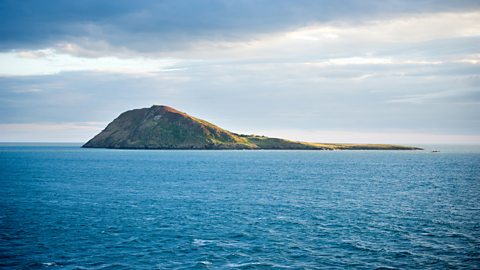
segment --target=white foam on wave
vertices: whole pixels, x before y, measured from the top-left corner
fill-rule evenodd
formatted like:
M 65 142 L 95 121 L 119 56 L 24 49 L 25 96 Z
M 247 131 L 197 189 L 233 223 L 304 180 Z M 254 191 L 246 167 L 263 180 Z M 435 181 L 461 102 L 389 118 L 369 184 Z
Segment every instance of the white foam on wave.
M 266 266 L 266 264 L 261 262 L 250 262 L 246 263 L 229 263 L 226 265 L 227 267 L 236 268 L 245 268 L 259 266 Z M 268 266 L 270 266 L 269 264 Z
M 230 263 L 226 264 L 226 267 L 231 268 L 250 268 L 267 267 L 277 269 L 289 269 L 293 267 L 283 265 L 265 262 L 247 262 L 245 263 Z
M 214 240 L 210 240 L 198 239 L 194 239 L 193 242 L 194 245 L 199 246 L 204 246 L 209 244 L 214 243 Z
M 230 248 L 245 248 L 249 246 L 249 244 L 243 242 L 237 241 L 233 241 L 215 240 L 195 239 L 193 241 L 193 245 L 200 247 L 202 247 L 208 245 L 215 245 L 219 247 Z

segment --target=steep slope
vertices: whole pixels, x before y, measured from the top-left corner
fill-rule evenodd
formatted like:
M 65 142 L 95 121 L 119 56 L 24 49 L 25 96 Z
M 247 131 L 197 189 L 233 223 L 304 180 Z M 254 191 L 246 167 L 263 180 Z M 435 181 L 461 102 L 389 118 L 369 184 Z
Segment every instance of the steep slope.
M 123 113 L 113 121 L 100 133 L 82 146 L 88 148 L 148 149 L 290 149 L 313 150 L 417 150 L 421 148 L 394 145 L 374 144 L 332 144 L 300 142 L 254 135 L 241 135 L 230 132 L 201 119 L 196 118 L 167 106 L 155 105 L 149 108 L 131 110 Z
M 240 137 L 234 134 L 205 121 L 190 116 L 184 113 L 167 106 L 159 106 L 155 105 L 150 108 L 137 109 L 128 111 L 123 113 L 106 127 L 102 132 L 86 143 L 83 147 L 90 148 L 121 148 L 144 149 L 246 149 L 257 148 L 256 145 L 252 144 L 245 138 Z

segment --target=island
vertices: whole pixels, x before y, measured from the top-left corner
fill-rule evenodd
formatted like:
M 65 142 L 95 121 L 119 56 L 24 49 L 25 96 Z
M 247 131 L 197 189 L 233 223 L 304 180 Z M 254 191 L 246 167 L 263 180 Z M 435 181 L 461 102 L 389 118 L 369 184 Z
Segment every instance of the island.
M 149 108 L 135 109 L 124 112 L 114 120 L 101 132 L 81 147 L 88 148 L 135 149 L 251 149 L 276 149 L 299 150 L 424 150 L 418 147 L 384 144 L 357 144 L 301 142 L 255 135 L 245 135 L 228 131 L 206 121 L 189 115 L 168 106 L 154 105 Z

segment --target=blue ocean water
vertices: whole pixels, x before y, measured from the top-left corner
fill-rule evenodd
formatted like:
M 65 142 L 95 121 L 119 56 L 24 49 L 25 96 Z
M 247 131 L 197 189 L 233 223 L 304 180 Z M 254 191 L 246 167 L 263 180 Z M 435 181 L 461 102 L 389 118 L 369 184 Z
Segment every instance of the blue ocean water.
M 0 269 L 292 269 L 363 269 L 390 268 L 469 269 L 480 268 L 480 149 L 451 147 L 436 153 L 425 151 L 178 151 L 81 149 L 77 146 L 53 145 L 1 145 L 0 150 Z

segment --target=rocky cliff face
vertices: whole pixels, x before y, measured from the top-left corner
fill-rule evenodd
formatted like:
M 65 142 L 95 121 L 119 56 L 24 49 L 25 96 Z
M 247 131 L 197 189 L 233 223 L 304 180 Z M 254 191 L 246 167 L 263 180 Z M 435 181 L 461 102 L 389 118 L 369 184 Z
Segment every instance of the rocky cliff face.
M 167 106 L 155 105 L 153 107 L 131 110 L 123 113 L 113 121 L 101 132 L 82 146 L 88 148 L 147 149 L 289 149 L 322 150 L 363 149 L 376 150 L 415 150 L 420 148 L 391 145 L 378 145 L 372 144 L 368 145 L 350 144 L 330 144 L 299 142 L 253 135 L 241 135 L 227 131 L 206 121 L 196 118 Z

